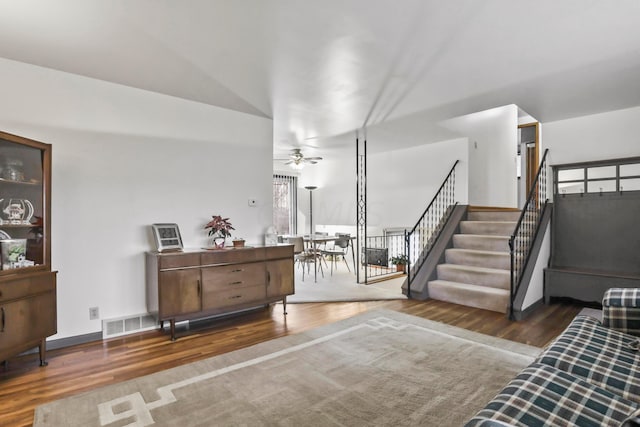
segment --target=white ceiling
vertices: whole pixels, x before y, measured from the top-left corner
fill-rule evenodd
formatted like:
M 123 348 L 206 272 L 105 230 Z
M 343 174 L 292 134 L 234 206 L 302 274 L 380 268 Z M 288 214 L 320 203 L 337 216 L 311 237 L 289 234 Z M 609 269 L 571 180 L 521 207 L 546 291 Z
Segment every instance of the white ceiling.
M 274 119 L 275 151 L 299 145 L 326 148 L 352 138 L 355 129 L 377 127 L 393 143 L 422 143 L 447 136 L 433 124 L 440 120 L 512 103 L 543 122 L 640 105 L 640 0 L 561 0 L 321 0 L 24 0 L 0 2 L 0 53 L 2 57 Z M 396 137 L 405 130 L 413 129 L 413 137 Z

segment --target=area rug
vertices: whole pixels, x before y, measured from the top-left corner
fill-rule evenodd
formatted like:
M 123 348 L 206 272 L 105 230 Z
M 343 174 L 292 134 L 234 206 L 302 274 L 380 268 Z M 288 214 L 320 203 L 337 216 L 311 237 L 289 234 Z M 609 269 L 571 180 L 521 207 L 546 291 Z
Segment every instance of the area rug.
M 366 284 L 357 284 L 356 275 L 343 269 L 332 274 L 326 273 L 324 277 L 318 275 L 317 281 L 313 281 L 313 272 L 302 281 L 300 269 L 296 268 L 295 294 L 287 297 L 287 303 L 330 302 L 359 301 L 388 300 L 407 299 L 402 293 L 402 287 L 405 277 L 396 278 L 381 282 Z
M 483 335 L 420 318 L 388 310 L 376 310 L 306 332 L 273 340 L 247 348 L 46 404 L 36 409 L 34 426 L 218 426 L 268 426 L 461 425 L 487 403 L 501 388 L 540 352 L 538 348 Z

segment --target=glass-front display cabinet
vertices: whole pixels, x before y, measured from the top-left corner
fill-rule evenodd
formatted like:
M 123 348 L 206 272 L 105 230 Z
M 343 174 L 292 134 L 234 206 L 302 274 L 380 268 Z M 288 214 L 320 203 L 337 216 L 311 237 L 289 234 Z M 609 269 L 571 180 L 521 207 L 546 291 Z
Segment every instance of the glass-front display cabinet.
M 0 131 L 0 361 L 5 361 L 12 356 L 36 346 L 40 346 L 40 363 L 45 366 L 45 338 L 56 333 L 56 272 L 51 272 L 51 240 L 50 236 L 51 220 L 51 145 L 6 133 Z

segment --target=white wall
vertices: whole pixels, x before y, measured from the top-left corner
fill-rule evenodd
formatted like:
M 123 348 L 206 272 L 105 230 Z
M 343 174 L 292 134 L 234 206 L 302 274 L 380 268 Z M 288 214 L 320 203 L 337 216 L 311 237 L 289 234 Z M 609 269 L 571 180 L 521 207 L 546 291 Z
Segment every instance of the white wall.
M 492 109 L 455 118 L 441 123 L 445 127 L 455 131 L 469 138 L 469 204 L 482 206 L 511 207 L 517 207 L 517 186 L 516 169 L 518 108 L 514 104 Z
M 432 144 L 368 155 L 367 176 L 367 186 L 368 222 L 371 232 L 381 232 L 382 228 L 413 226 L 435 194 L 456 160 L 461 160 L 456 169 L 456 199 L 462 204 L 467 203 L 468 195 L 467 191 L 468 145 L 466 137 Z M 308 215 L 309 206 L 308 191 L 303 188 L 307 185 L 315 185 L 319 188 L 313 192 L 314 220 L 317 231 L 327 231 L 331 233 L 338 231 L 355 232 L 356 214 L 356 168 L 355 149 L 344 157 L 324 160 L 316 165 L 306 167 L 302 172 L 299 179 L 300 184 L 298 201 L 300 209 L 299 224 L 299 231 L 308 232 L 303 223 Z M 374 140 L 367 144 L 375 144 Z
M 640 107 L 614 111 L 553 122 L 544 123 L 544 138 L 542 143 L 543 148 L 549 148 L 549 164 L 559 164 L 630 157 L 640 155 L 640 145 L 637 128 L 640 121 Z
M 543 299 L 544 293 L 544 269 L 549 265 L 550 251 L 551 227 L 549 222 L 546 229 L 538 257 L 535 263 L 534 269 L 527 292 L 523 301 L 522 308 L 523 311 L 535 303 Z
M 245 237 L 249 244 L 261 242 L 266 228 L 272 221 L 272 121 L 167 96 L 24 64 L 0 59 L 0 130 L 53 144 L 52 184 L 52 268 L 58 271 L 58 338 L 95 332 L 101 329 L 100 321 L 89 321 L 88 307 L 99 306 L 102 319 L 146 312 L 144 278 L 144 252 L 153 248 L 148 225 L 155 222 L 178 222 L 186 247 L 203 247 L 207 241 L 204 225 L 213 214 L 228 216 L 236 229 L 234 235 Z M 248 207 L 248 198 L 258 199 L 258 207 Z

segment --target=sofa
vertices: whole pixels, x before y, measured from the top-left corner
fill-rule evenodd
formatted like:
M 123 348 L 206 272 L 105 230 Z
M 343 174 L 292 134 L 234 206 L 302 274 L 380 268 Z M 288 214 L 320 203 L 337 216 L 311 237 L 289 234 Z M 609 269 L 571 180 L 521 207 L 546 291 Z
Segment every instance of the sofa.
M 640 294 L 640 289 L 612 288 L 604 294 L 602 321 L 589 316 L 578 315 L 564 331 L 542 351 L 532 364 L 523 369 L 516 377 L 467 423 L 467 427 L 523 426 L 640 426 Z

